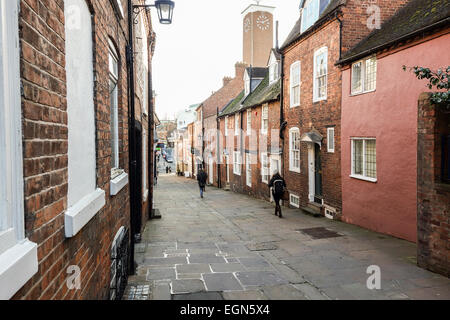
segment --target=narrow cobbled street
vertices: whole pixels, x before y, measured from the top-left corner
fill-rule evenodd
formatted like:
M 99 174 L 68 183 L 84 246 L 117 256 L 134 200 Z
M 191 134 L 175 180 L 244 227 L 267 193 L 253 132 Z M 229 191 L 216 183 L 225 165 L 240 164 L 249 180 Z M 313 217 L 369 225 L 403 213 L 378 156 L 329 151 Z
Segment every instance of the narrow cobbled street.
M 125 299 L 175 300 L 180 299 L 299 299 L 450 299 L 450 280 L 417 267 L 415 263 L 416 249 L 415 244 L 372 232 L 355 226 L 306 215 L 298 210 L 284 208 L 284 220 L 273 215 L 273 208 L 270 203 L 242 195 L 213 188 L 208 188 L 204 199 L 200 199 L 195 181 L 170 175 L 161 175 L 155 193 L 155 206 L 161 213 L 163 219 L 148 221 L 141 243 L 136 246 L 136 257 L 138 264 L 137 276 L 130 277 Z M 367 289 L 367 268 L 373 264 L 381 268 L 381 290 L 371 290 Z

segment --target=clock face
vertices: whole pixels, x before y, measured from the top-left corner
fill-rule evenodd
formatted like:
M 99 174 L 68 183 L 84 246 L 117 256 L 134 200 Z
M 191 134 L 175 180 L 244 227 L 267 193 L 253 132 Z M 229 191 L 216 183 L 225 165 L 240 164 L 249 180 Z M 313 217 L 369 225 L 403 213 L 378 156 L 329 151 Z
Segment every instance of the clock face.
M 265 15 L 260 15 L 257 19 L 257 25 L 259 29 L 264 30 L 268 30 L 270 25 L 270 19 Z
M 246 20 L 245 18 L 244 25 L 244 31 L 246 32 L 250 31 L 251 27 L 251 22 L 249 18 L 247 18 Z

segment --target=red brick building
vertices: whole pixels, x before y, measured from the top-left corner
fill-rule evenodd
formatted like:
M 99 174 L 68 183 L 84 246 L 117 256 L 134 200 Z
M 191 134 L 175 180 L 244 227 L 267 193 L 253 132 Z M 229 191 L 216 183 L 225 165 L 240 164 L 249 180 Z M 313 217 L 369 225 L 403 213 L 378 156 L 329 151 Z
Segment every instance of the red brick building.
M 284 135 L 283 174 L 287 183 L 290 196 L 290 204 L 294 207 L 299 207 L 314 214 L 321 215 L 327 213 L 333 216 L 340 216 L 342 212 L 341 159 L 341 70 L 335 64 L 346 51 L 370 33 L 371 29 L 395 13 L 406 1 L 377 1 L 376 5 L 380 13 L 373 22 L 369 13 L 375 8 L 370 1 L 307 0 L 301 2 L 301 11 L 299 20 L 281 48 L 283 56 L 283 107 Z
M 268 186 L 271 177 L 275 171 L 281 171 L 281 149 L 279 136 L 281 83 L 279 69 L 280 61 L 276 58 L 280 56 L 273 49 L 269 63 L 269 68 L 247 68 L 245 79 L 252 79 L 247 82 L 244 89 L 232 102 L 225 106 L 219 114 L 221 141 L 219 151 L 222 156 L 220 173 L 221 186 L 236 192 L 244 193 L 252 196 L 270 201 L 271 197 Z
M 0 113 L 3 124 L 0 145 L 0 177 L 7 183 L 0 188 L 0 299 L 118 299 L 126 283 L 126 274 L 120 273 L 122 264 L 127 265 L 130 258 L 130 227 L 129 144 L 129 123 L 135 120 L 136 131 L 137 163 L 136 190 L 141 200 L 137 205 L 141 212 L 133 217 L 139 231 L 148 216 L 151 202 L 151 168 L 153 132 L 150 91 L 150 68 L 154 45 L 154 38 L 149 13 L 138 16 L 132 41 L 140 53 L 135 56 L 135 91 L 131 97 L 127 80 L 128 70 L 126 49 L 129 44 L 128 23 L 129 2 L 122 0 L 69 0 L 61 1 L 12 0 L 0 2 L 0 21 L 5 30 L 1 36 L 2 49 L 9 53 L 1 56 L 1 66 L 8 66 L 8 72 L 1 72 Z M 129 106 L 132 98 L 136 106 L 136 113 L 129 119 Z

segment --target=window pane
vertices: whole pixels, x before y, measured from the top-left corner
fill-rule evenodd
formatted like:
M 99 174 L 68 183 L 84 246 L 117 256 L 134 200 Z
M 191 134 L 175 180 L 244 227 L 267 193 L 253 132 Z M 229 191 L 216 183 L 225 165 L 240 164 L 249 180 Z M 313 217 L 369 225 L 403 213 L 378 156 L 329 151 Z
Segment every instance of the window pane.
M 118 96 L 117 83 L 110 79 L 110 100 L 111 122 L 111 142 L 112 150 L 111 165 L 113 169 L 118 168 L 119 166 L 119 160 L 118 139 L 119 141 L 118 132 Z
M 354 148 L 353 153 L 354 151 L 353 157 L 353 161 L 354 161 L 353 165 L 354 171 L 353 173 L 357 175 L 363 175 L 363 140 L 354 140 L 353 143 Z
M 328 150 L 334 150 L 335 147 L 334 146 L 335 139 L 334 134 L 334 128 L 330 128 L 328 131 Z
M 376 156 L 376 141 L 374 140 L 367 140 L 365 141 L 366 147 L 366 152 L 365 156 L 366 164 L 366 176 L 371 178 L 375 178 L 377 177 Z
M 365 91 L 370 91 L 375 90 L 376 86 L 376 73 L 377 65 L 376 58 L 373 58 L 366 60 L 365 73 Z
M 293 100 L 292 101 L 293 105 L 298 105 L 300 102 L 300 86 L 297 86 L 292 89 Z
M 360 62 L 356 63 L 355 63 L 352 68 L 352 92 L 361 92 L 362 89 L 361 68 L 362 63 Z

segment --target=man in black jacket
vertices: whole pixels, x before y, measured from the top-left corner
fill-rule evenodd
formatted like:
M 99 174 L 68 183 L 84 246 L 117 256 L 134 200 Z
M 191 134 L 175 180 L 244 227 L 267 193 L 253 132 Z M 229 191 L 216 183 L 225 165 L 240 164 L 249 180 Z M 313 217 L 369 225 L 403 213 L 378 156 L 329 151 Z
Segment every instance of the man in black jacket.
M 198 173 L 197 178 L 199 184 L 200 190 L 200 194 L 201 198 L 203 198 L 203 194 L 205 190 L 208 176 L 206 172 L 201 168 Z
M 273 176 L 269 183 L 269 188 L 272 188 L 272 194 L 274 198 L 276 204 L 275 215 L 280 217 L 278 218 L 282 218 L 282 212 L 281 208 L 280 201 L 282 198 L 286 187 L 286 183 L 284 179 L 281 176 L 278 171 L 276 171 Z

